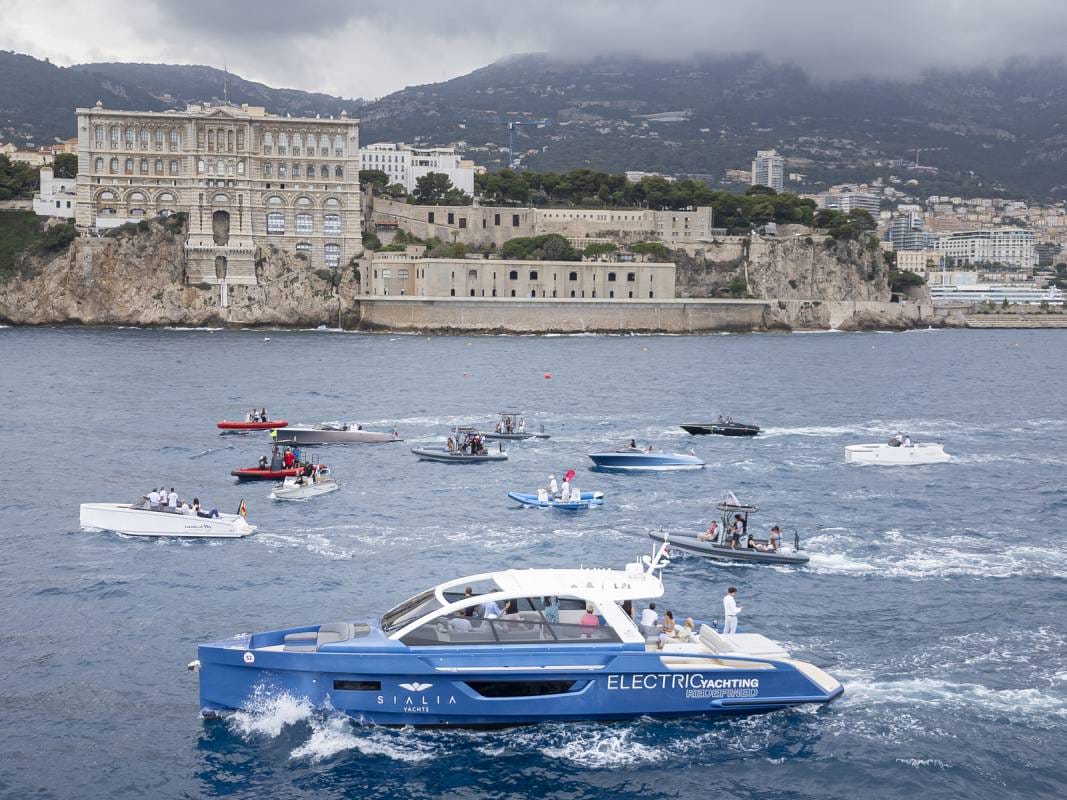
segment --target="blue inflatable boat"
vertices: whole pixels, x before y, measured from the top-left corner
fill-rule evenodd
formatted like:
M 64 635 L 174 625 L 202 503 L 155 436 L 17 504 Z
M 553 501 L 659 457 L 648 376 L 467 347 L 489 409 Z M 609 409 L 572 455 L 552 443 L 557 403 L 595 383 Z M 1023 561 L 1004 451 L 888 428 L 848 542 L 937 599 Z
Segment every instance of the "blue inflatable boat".
M 552 508 L 563 510 L 580 510 L 602 505 L 604 495 L 601 491 L 581 492 L 580 499 L 575 499 L 573 495 L 567 501 L 550 496 L 541 500 L 536 493 L 532 494 L 512 491 L 508 493 L 509 497 L 525 507 Z

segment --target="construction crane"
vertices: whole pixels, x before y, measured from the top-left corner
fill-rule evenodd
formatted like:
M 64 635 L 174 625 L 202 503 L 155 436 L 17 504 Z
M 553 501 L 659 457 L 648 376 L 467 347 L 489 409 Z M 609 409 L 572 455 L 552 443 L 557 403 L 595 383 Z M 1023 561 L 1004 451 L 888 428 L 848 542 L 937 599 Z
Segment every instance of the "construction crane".
M 543 118 L 538 120 L 508 120 L 506 124 L 509 136 L 508 159 L 507 168 L 514 168 L 514 132 L 517 127 L 522 126 L 534 126 L 538 128 L 542 128 L 552 123 L 551 120 Z
M 921 148 L 915 148 L 915 155 L 914 168 L 919 168 L 919 152 L 927 152 L 944 151 L 950 149 L 947 147 L 931 147 Z

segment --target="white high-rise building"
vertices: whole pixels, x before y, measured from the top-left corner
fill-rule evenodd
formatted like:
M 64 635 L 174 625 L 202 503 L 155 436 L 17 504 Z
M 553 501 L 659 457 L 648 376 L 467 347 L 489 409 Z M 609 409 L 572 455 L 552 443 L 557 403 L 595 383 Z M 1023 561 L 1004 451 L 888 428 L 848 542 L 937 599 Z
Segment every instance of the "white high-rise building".
M 782 191 L 784 184 L 784 177 L 785 159 L 777 151 L 773 150 L 758 151 L 756 157 L 752 162 L 751 169 L 751 186 L 766 186 L 778 191 Z
M 877 218 L 880 212 L 881 198 L 873 193 L 855 191 L 853 192 L 831 192 L 820 194 L 817 198 L 817 205 L 821 208 L 836 210 L 846 214 L 855 209 L 867 210 L 873 217 Z
M 995 228 L 983 230 L 961 231 L 944 234 L 938 240 L 938 251 L 942 253 L 948 266 L 965 266 L 987 264 L 1000 264 L 1031 272 L 1037 263 L 1034 231 L 1027 229 L 1005 228 Z
M 386 173 L 390 184 L 399 183 L 409 192 L 414 192 L 417 179 L 431 172 L 446 174 L 455 187 L 470 195 L 474 195 L 474 184 L 475 166 L 473 162 L 464 159 L 452 148 L 417 148 L 401 143 L 375 143 L 360 149 L 360 170 L 379 170 Z

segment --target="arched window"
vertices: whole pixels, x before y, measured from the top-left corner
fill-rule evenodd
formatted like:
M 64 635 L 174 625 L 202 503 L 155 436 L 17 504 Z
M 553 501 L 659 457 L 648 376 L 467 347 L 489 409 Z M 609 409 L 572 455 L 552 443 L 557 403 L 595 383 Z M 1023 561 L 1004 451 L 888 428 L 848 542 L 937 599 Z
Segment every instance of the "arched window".
M 292 177 L 295 179 L 301 177 L 301 165 L 295 162 L 292 166 Z
M 263 133 L 263 151 L 266 155 L 272 153 L 274 140 L 273 134 L 270 130 Z
M 198 174 L 203 174 L 205 171 L 205 162 L 202 158 L 197 161 L 197 170 Z
M 278 178 L 282 179 L 286 178 L 286 166 L 284 163 L 278 165 Z
M 324 208 L 340 208 L 341 204 L 337 198 L 333 197 L 328 197 L 323 203 Z
M 234 131 L 230 130 L 226 134 L 226 144 L 227 152 L 234 152 Z
M 267 234 L 285 234 L 285 229 L 284 214 L 279 211 L 272 211 L 267 214 Z
M 124 140 L 126 148 L 131 149 L 134 144 L 134 132 L 132 127 L 126 127 L 124 133 Z
M 169 134 L 169 141 L 171 149 L 177 149 L 180 144 L 180 134 L 177 128 L 171 128 Z
M 615 282 L 616 280 L 616 273 L 614 272 L 609 272 L 607 278 L 608 282 Z
M 103 172 L 104 166 L 104 160 L 98 156 L 94 161 L 94 171 L 100 173 L 98 172 Z
M 243 129 L 238 129 L 236 133 L 236 144 L 238 151 L 244 150 L 245 145 L 245 133 Z
M 627 274 L 627 282 L 635 282 L 636 280 L 636 273 L 630 272 L 628 273 Z
M 344 171 L 341 165 L 336 166 L 334 171 L 334 175 L 336 179 L 343 179 L 344 175 Z
M 218 193 L 213 196 L 212 201 L 215 204 L 229 204 L 229 198 L 226 194 L 222 193 Z
M 162 128 L 156 128 L 154 132 L 154 140 L 156 149 L 162 149 L 164 145 L 164 132 Z
M 175 195 L 169 192 L 163 192 L 158 196 L 157 201 L 157 205 L 172 205 L 175 201 Z
M 339 266 L 340 262 L 340 253 L 341 249 L 339 244 L 334 243 L 327 243 L 324 247 L 324 259 L 327 267 L 335 268 Z
M 124 170 L 126 174 L 132 174 L 134 170 L 134 163 L 132 158 L 125 159 Z
M 296 213 L 295 221 L 297 234 L 311 234 L 313 230 L 312 214 L 305 212 Z
M 293 152 L 294 155 L 300 155 L 303 144 L 302 143 L 302 135 L 298 132 L 293 134 L 292 142 Z
M 270 196 L 267 201 L 267 205 L 274 207 L 280 207 L 285 205 L 285 201 L 282 197 L 276 195 Z
M 105 190 L 100 192 L 97 198 L 100 201 L 113 201 L 116 197 L 115 193 L 110 190 Z
M 164 164 L 162 159 L 156 159 L 154 163 L 154 170 L 155 174 L 160 175 L 164 174 Z
M 518 271 L 514 270 L 513 270 L 509 272 L 509 279 L 512 280 L 517 280 L 518 278 Z
M 172 159 L 169 163 L 169 171 L 171 175 L 178 175 L 179 169 L 177 160 Z
M 344 156 L 344 151 L 343 140 L 341 135 L 337 134 L 334 138 L 334 150 L 336 156 Z
M 315 155 L 315 150 L 317 146 L 316 137 L 312 132 L 307 135 L 307 154 L 311 156 Z
M 298 242 L 296 246 L 296 251 L 299 253 L 311 253 L 311 246 L 310 242 L 303 241 L 305 242 Z
M 278 135 L 278 152 L 283 155 L 287 153 L 288 145 L 288 135 L 284 132 L 280 132 Z
M 113 174 L 119 171 L 119 158 L 111 158 L 109 165 L 109 172 Z
M 118 126 L 111 126 L 110 131 L 110 144 L 113 149 L 119 147 L 119 142 L 120 132 Z
M 569 273 L 569 280 L 572 281 L 577 281 L 578 277 L 577 271 L 573 271 Z
M 211 175 L 215 175 L 216 171 L 216 163 L 214 159 L 212 159 L 207 161 L 207 174 Z
M 468 270 L 468 280 L 477 280 L 477 270 L 473 269 Z
M 139 165 L 139 170 L 141 174 L 147 174 L 149 170 L 149 163 L 147 158 L 141 158 Z
M 245 162 L 242 160 L 237 162 L 237 176 L 245 176 Z
M 341 215 L 334 213 L 328 213 L 323 216 L 324 230 L 325 235 L 332 235 L 336 236 L 341 234 Z
M 329 175 L 329 169 L 326 165 L 322 165 L 320 169 L 320 177 L 323 179 L 328 179 Z
M 215 149 L 215 130 L 210 128 L 207 132 L 207 150 L 212 153 Z
M 104 126 L 98 124 L 95 128 L 95 139 L 97 147 L 102 147 L 104 143 L 105 135 L 105 131 Z
M 268 178 L 272 176 L 272 165 L 269 163 L 265 163 L 262 168 L 263 172 L 263 176 Z
M 140 128 L 139 136 L 140 144 L 141 148 L 146 149 L 148 148 L 150 141 L 150 137 L 148 129 L 145 127 Z
M 134 217 L 141 217 L 145 216 L 145 195 L 140 192 L 133 192 L 127 197 L 128 211 L 129 216 Z

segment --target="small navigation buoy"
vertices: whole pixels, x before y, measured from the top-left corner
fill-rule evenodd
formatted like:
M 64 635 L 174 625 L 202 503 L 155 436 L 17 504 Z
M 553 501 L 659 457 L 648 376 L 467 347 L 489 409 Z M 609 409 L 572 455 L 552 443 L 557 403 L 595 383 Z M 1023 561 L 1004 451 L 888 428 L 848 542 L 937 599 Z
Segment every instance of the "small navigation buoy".
M 647 346 L 642 346 L 642 351 L 647 351 Z
M 464 378 L 468 377 L 468 372 L 464 372 L 463 375 Z
M 264 337 L 264 341 L 267 342 L 271 341 L 271 338 L 269 337 Z
M 544 378 L 547 379 L 551 379 L 552 377 L 551 373 L 547 372 L 545 373 L 544 374 Z

